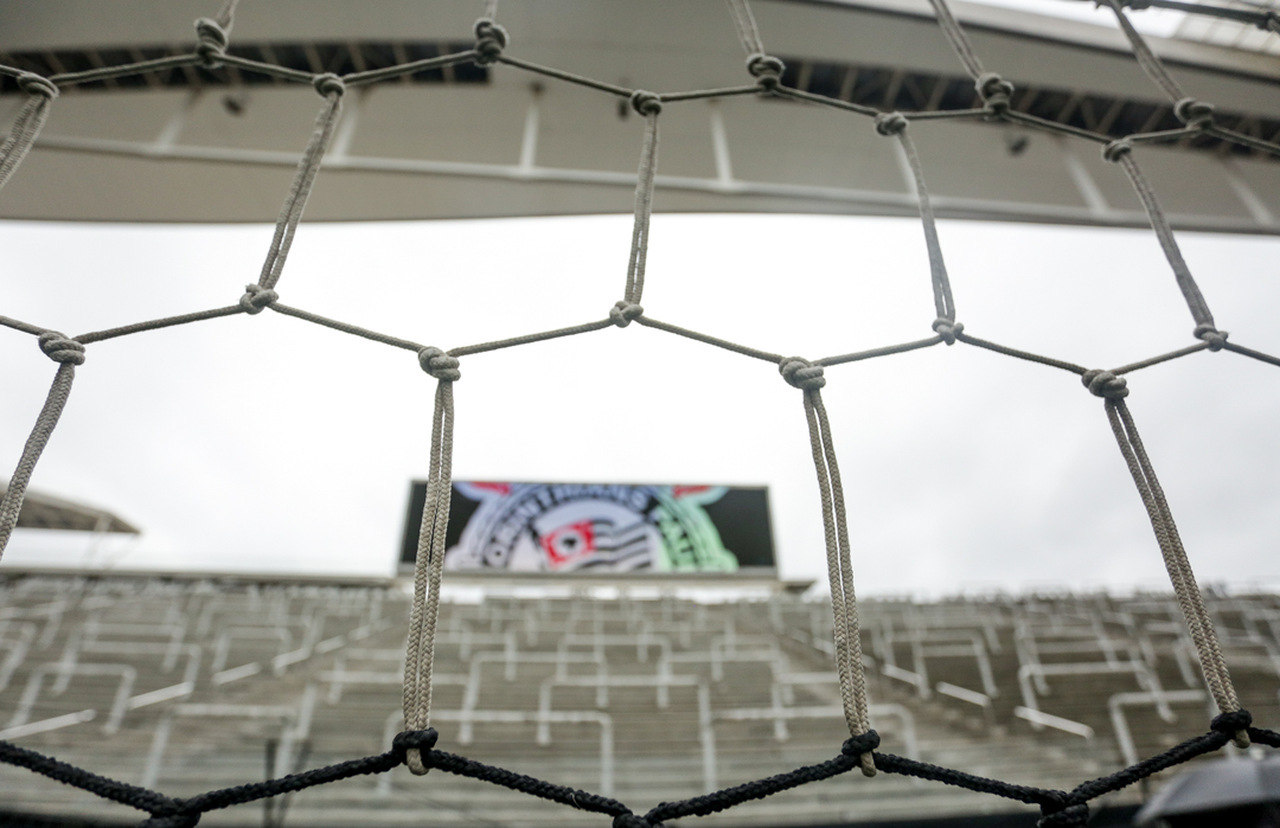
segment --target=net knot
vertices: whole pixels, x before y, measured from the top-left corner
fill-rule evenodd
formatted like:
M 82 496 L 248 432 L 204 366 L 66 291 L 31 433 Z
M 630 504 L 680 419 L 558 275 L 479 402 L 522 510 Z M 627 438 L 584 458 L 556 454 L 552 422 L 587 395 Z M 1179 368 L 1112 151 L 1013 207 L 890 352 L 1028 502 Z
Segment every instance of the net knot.
M 461 376 L 458 359 L 437 348 L 428 346 L 418 352 L 418 358 L 420 365 L 425 372 L 437 380 L 452 382 L 459 380 Z
M 203 17 L 195 20 L 195 25 L 198 43 L 196 49 L 196 53 L 202 60 L 205 68 L 216 68 L 224 55 L 229 42 L 227 32 L 219 23 L 212 19 Z
M 880 745 L 880 739 L 878 733 L 873 729 L 869 729 L 865 733 L 851 737 L 843 743 L 841 751 L 843 755 L 858 760 L 862 774 L 868 778 L 876 776 L 877 770 L 872 752 Z
M 988 113 L 995 115 L 1001 115 L 1008 110 L 1014 89 L 1013 84 L 1003 79 L 999 74 L 988 72 L 979 76 L 975 82 L 975 87 Z
M 857 736 L 852 736 L 843 743 L 841 753 L 846 756 L 857 757 L 875 750 L 880 744 L 880 738 L 876 730 L 871 729 Z
M 16 76 L 16 82 L 22 91 L 29 95 L 38 95 L 50 100 L 56 98 L 59 93 L 58 87 L 51 81 L 44 77 L 34 73 L 22 72 Z
M 1239 710 L 1222 713 L 1213 718 L 1211 722 L 1211 729 L 1215 731 L 1233 735 L 1239 731 L 1246 730 L 1252 725 L 1252 716 L 1247 710 L 1241 709 Z
M 878 113 L 874 118 L 875 130 L 882 136 L 900 135 L 908 127 L 908 119 L 900 112 Z
M 1280 34 L 1280 12 L 1272 11 L 1267 11 L 1263 17 L 1259 20 L 1257 24 L 1260 29 L 1273 31 Z
M 662 824 L 649 821 L 645 817 L 628 812 L 615 815 L 612 824 L 612 828 L 661 828 Z
M 1040 805 L 1043 816 L 1036 822 L 1037 828 L 1050 828 L 1054 826 L 1086 826 L 1089 816 L 1089 811 L 1087 803 L 1076 803 L 1068 805 L 1060 801 L 1052 804 Z
M 408 730 L 397 733 L 392 739 L 392 751 L 403 760 L 409 750 L 428 751 L 433 749 L 438 739 L 438 732 L 433 728 L 427 728 L 423 730 Z
M 244 293 L 239 300 L 239 304 L 245 313 L 255 315 L 279 299 L 278 294 L 273 290 L 265 288 L 257 284 L 247 284 Z
M 941 317 L 936 319 L 931 326 L 934 331 L 942 338 L 946 345 L 952 345 L 957 341 L 957 336 L 963 332 L 965 326 L 961 323 L 957 323 L 952 319 Z
M 67 337 L 62 333 L 54 331 L 45 331 L 38 336 L 38 343 L 41 350 L 44 354 L 54 361 L 63 364 L 82 365 L 85 360 L 85 352 L 84 345 L 78 341 Z
M 1082 376 L 1082 382 L 1094 395 L 1110 399 L 1121 399 L 1127 396 L 1129 392 L 1125 378 L 1117 375 L 1110 371 L 1094 369 L 1085 372 Z
M 476 37 L 476 44 L 474 48 L 478 56 L 476 62 L 481 65 L 487 65 L 493 62 L 499 57 L 510 40 L 507 31 L 493 20 L 486 18 L 482 18 L 476 21 L 473 31 Z
M 1221 350 L 1225 345 L 1229 334 L 1226 332 L 1218 331 L 1214 325 L 1208 323 L 1197 325 L 1193 332 L 1195 337 L 1208 343 L 1210 350 L 1216 352 Z
M 794 387 L 807 391 L 818 390 L 826 384 L 822 365 L 815 365 L 802 357 L 789 357 L 782 360 L 779 364 L 779 372 L 788 383 Z
M 782 60 L 774 56 L 762 53 L 754 53 L 747 58 L 747 67 L 749 72 L 757 81 L 761 87 L 771 90 L 780 85 L 782 75 L 785 70 L 785 65 Z
M 1121 138 L 1110 142 L 1104 145 L 1102 149 L 1102 155 L 1105 161 L 1112 163 L 1117 163 L 1124 156 L 1130 153 L 1133 147 L 1132 142 L 1127 138 Z
M 334 95 L 340 96 L 344 94 L 346 89 L 345 84 L 341 77 L 333 73 L 324 73 L 315 76 L 312 80 L 312 85 L 320 95 L 327 97 Z
M 631 105 L 635 111 L 644 116 L 655 115 L 661 112 L 662 106 L 661 99 L 658 94 L 643 90 L 637 89 L 631 93 L 629 100 Z
M 642 306 L 636 303 L 620 300 L 610 309 L 609 316 L 612 323 L 618 327 L 623 328 L 627 326 L 630 322 L 638 318 L 642 315 L 644 310 Z
M 1205 129 L 1213 124 L 1214 105 L 1190 97 L 1186 97 L 1179 100 L 1174 104 L 1173 109 L 1174 115 L 1189 128 L 1198 129 Z

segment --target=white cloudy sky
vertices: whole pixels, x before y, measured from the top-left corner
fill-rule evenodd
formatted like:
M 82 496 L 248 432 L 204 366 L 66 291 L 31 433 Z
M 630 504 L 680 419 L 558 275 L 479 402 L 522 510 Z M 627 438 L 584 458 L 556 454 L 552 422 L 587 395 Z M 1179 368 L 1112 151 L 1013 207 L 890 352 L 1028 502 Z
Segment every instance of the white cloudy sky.
M 410 479 L 425 476 L 433 381 L 420 371 L 414 355 L 269 313 L 217 320 L 90 345 L 61 424 L 36 471 L 32 488 L 108 507 L 144 529 L 143 537 L 95 553 L 122 566 L 388 574 L 397 554 Z M 1072 375 L 960 345 L 828 369 L 827 400 L 845 480 L 859 589 L 863 593 L 945 592 L 961 589 L 1162 585 L 1164 576 L 1150 528 L 1097 400 Z M 824 570 L 817 492 L 800 397 L 770 365 L 634 325 L 465 359 L 458 385 L 455 472 L 459 478 L 768 484 L 782 575 L 819 578 Z M 302 226 L 278 290 L 287 304 L 445 348 L 601 318 L 623 291 L 630 217 Z M 658 216 L 654 220 L 645 307 L 651 316 L 771 350 L 815 358 L 928 336 L 934 314 L 918 220 L 797 216 Z M 1092 366 L 1114 366 L 1189 344 L 1193 324 L 1151 232 L 947 222 L 940 226 L 961 320 L 973 335 Z M 1279 369 L 1225 352 L 1199 354 L 1132 375 L 1129 402 L 1203 582 L 1280 583 Z M 257 273 L 272 231 L 266 226 L 182 227 L 77 226 L 0 222 L 2 313 L 72 334 L 234 302 Z M 1280 239 L 1181 234 L 1185 254 L 1222 328 L 1241 344 L 1280 354 Z M 0 469 L 12 470 L 55 371 L 30 336 L 0 328 Z M 26 530 L 15 535 L 4 561 L 13 565 L 83 560 L 86 543 Z

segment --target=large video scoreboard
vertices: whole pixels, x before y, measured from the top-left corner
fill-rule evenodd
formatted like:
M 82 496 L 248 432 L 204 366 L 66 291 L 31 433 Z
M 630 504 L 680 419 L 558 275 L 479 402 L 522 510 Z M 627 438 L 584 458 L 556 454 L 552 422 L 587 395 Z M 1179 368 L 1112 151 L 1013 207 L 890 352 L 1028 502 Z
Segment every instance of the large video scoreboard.
M 593 573 L 712 573 L 775 568 L 775 556 L 767 488 L 728 486 L 454 481 L 452 490 L 445 568 L 454 571 L 520 573 L 588 572 Z M 400 562 L 413 564 L 426 493 L 425 481 L 415 481 L 411 487 Z

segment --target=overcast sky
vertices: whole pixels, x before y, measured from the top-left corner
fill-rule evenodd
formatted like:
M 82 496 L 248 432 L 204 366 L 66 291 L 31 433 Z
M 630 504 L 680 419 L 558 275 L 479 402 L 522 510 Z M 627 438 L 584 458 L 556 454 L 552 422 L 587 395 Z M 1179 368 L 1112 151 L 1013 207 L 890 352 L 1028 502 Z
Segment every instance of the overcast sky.
M 425 477 L 434 381 L 418 368 L 416 356 L 268 312 L 217 320 L 90 345 L 62 421 L 34 475 L 32 489 L 101 505 L 143 528 L 143 535 L 95 551 L 118 566 L 388 574 L 394 567 L 411 479 Z M 827 369 L 826 399 L 845 483 L 859 592 L 874 594 L 1001 588 L 1161 586 L 1167 584 L 1149 524 L 1097 400 L 1071 374 L 957 345 Z M 762 484 L 769 487 L 782 575 L 819 578 L 825 572 L 818 496 L 800 398 L 770 365 L 635 325 L 463 359 L 456 397 L 455 477 L 466 479 Z M 302 226 L 278 290 L 287 304 L 444 348 L 603 318 L 623 292 L 631 217 Z M 653 317 L 773 351 L 816 358 L 929 336 L 934 316 L 921 230 L 917 220 L 799 216 L 658 216 L 654 218 L 644 307 Z M 1095 367 L 1115 366 L 1190 344 L 1192 321 L 1151 232 L 944 222 L 940 230 L 961 321 L 973 335 Z M 1279 369 L 1233 354 L 1205 352 L 1131 375 L 1129 402 L 1202 582 L 1280 583 Z M 72 334 L 231 303 L 257 275 L 271 227 L 83 226 L 0 222 L 2 313 Z M 1280 240 L 1183 233 L 1183 249 L 1220 326 L 1241 344 L 1280 354 Z M 30 336 L 0 328 L 0 467 L 11 472 L 56 370 Z M 5 555 L 6 564 L 73 563 L 91 552 L 84 540 L 60 534 L 19 530 Z

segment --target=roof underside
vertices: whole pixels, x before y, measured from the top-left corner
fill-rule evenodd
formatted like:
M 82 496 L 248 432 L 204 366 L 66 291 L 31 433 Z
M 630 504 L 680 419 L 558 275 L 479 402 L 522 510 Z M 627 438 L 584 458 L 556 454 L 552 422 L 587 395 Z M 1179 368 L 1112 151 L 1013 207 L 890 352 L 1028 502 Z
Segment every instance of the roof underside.
M 466 64 L 348 91 L 343 117 L 307 209 L 308 221 L 630 212 L 643 125 L 618 96 L 503 65 L 487 68 Z M 140 221 L 274 221 L 321 101 L 309 86 L 225 68 L 173 70 L 68 89 L 55 101 L 40 140 L 0 200 L 0 217 Z M 663 112 L 655 210 L 915 214 L 914 192 L 896 147 L 856 113 L 752 95 L 668 103 Z M 932 111 L 973 107 L 975 91 L 922 0 L 866 3 L 755 1 L 763 41 L 788 64 L 783 82 L 798 89 L 883 110 Z M 1125 177 L 1100 159 L 1096 143 L 975 119 L 920 122 L 912 130 L 939 216 L 1141 226 L 1147 221 Z M 504 0 L 499 17 L 513 37 L 506 54 L 620 86 L 670 92 L 750 83 L 729 14 L 719 2 L 662 6 L 615 1 Z M 1118 31 L 1006 9 L 955 4 L 983 64 L 1015 84 L 1014 109 L 1113 137 L 1177 127 L 1170 104 L 1142 73 Z M 229 52 L 311 73 L 356 71 L 470 49 L 475 3 L 380 0 L 354 8 L 334 0 L 241 3 Z M 129 19 L 102 3 L 51 1 L 0 15 L 0 62 L 44 75 L 192 50 L 191 19 L 208 13 L 207 2 L 165 2 Z M 1280 233 L 1280 167 L 1271 156 L 1202 134 L 1140 150 L 1143 168 L 1176 226 L 1248 232 Z M 1280 140 L 1280 60 L 1270 52 L 1189 41 L 1152 39 L 1164 62 L 1192 94 L 1215 105 L 1218 124 L 1263 140 Z M 0 113 L 12 117 L 23 98 L 0 86 Z
M 43 529 L 130 534 L 141 534 L 140 530 L 109 511 L 70 500 L 28 490 L 25 494 L 16 524 L 17 528 Z M 0 497 L 7 491 L 7 485 L 0 481 Z

